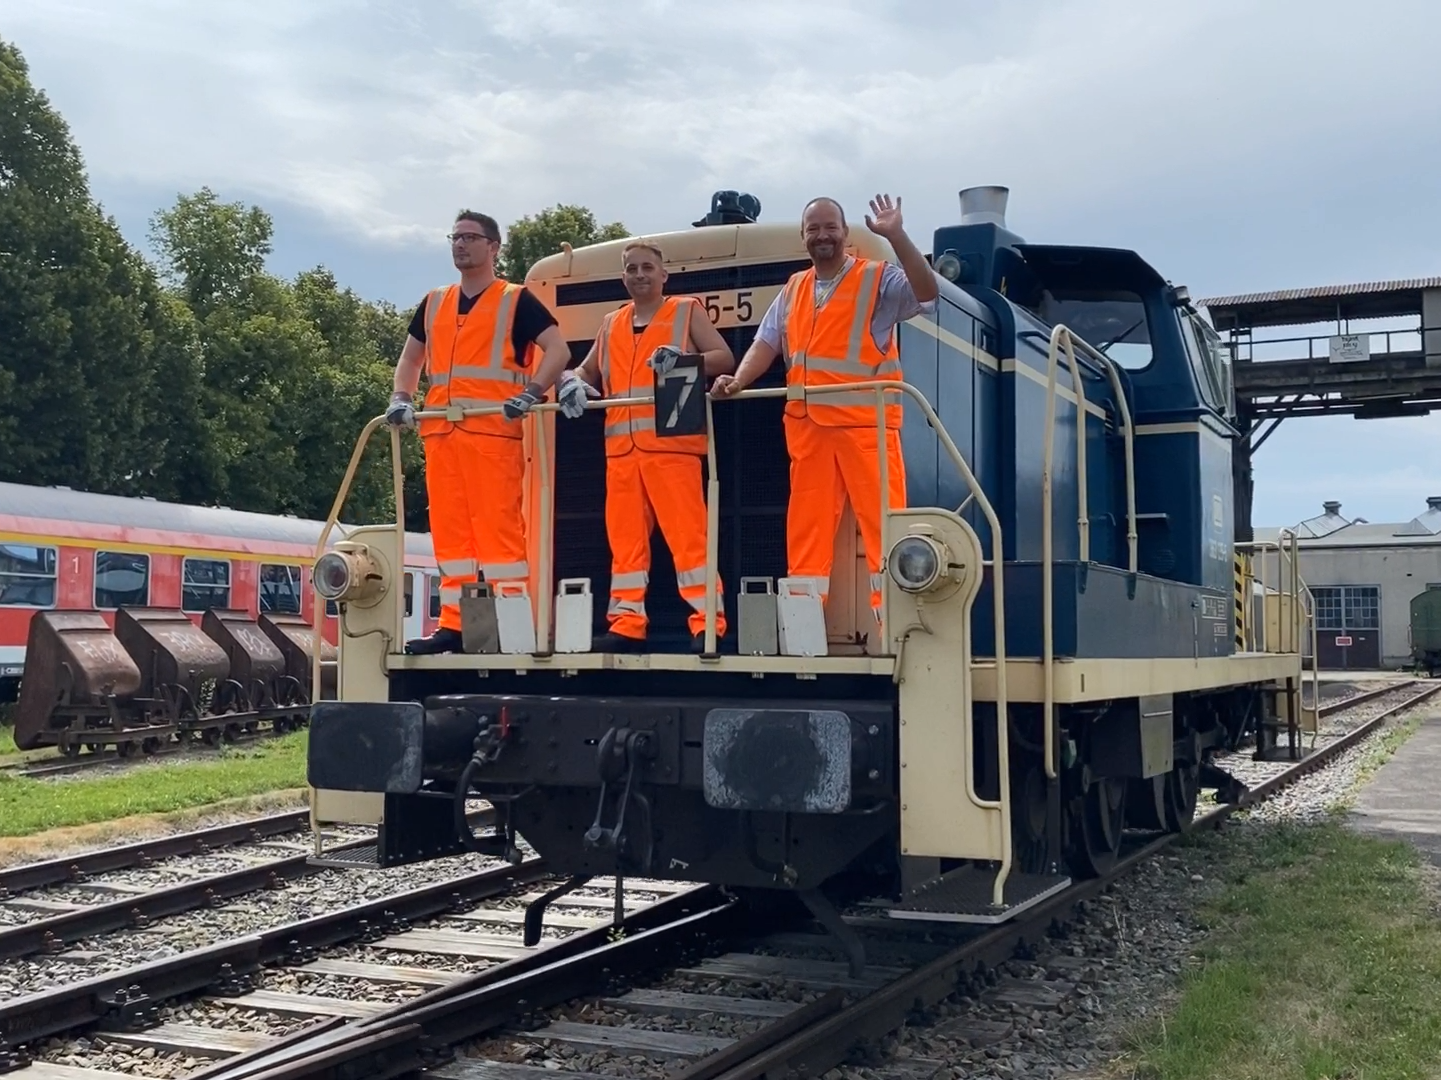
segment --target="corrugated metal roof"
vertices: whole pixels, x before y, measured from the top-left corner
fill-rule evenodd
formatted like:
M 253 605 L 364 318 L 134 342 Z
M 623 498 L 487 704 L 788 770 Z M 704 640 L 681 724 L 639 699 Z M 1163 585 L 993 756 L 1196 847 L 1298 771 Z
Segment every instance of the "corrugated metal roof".
M 1355 284 L 1323 286 L 1220 297 L 1196 301 L 1199 306 L 1210 308 L 1228 308 L 1268 304 L 1295 300 L 1320 299 L 1390 292 L 1402 292 L 1441 288 L 1441 276 Z
M 1441 534 L 1409 534 L 1398 531 L 1407 528 L 1408 523 L 1373 524 L 1367 523 L 1354 523 L 1322 537 L 1301 536 L 1299 541 L 1301 548 L 1366 547 L 1378 548 L 1424 546 L 1441 546 Z M 1254 534 L 1257 541 L 1276 542 L 1279 529 L 1273 528 L 1255 528 Z

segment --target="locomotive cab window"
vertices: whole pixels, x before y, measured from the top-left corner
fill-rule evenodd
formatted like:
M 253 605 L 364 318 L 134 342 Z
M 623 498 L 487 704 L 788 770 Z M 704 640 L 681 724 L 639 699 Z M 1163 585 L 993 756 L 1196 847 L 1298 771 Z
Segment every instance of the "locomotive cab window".
M 1189 362 L 1193 368 L 1202 399 L 1206 404 L 1223 415 L 1231 415 L 1230 367 L 1223 360 L 1225 350 L 1213 330 L 1195 315 L 1185 314 L 1182 318 L 1182 335 Z
M 301 613 L 301 569 L 297 565 L 261 564 L 259 578 L 259 611 L 263 613 L 276 613 L 297 614 Z
M 149 602 L 150 557 L 144 554 L 98 551 L 95 558 L 94 606 L 99 609 L 147 606 Z
M 182 567 L 182 609 L 188 612 L 203 612 L 210 609 L 224 609 L 230 607 L 230 562 L 226 560 L 217 560 L 185 558 Z
M 1036 313 L 1051 325 L 1065 324 L 1070 330 L 1126 370 L 1139 371 L 1149 366 L 1153 356 L 1147 312 L 1143 298 L 1137 293 L 1126 290 L 1104 289 L 1045 288 Z
M 58 576 L 57 548 L 10 544 L 0 546 L 0 606 L 48 608 L 56 604 Z

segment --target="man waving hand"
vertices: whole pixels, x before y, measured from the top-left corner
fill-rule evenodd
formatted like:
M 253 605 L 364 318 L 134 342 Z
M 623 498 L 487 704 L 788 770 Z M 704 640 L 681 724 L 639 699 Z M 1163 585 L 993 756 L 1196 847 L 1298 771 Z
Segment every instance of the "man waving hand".
M 933 270 L 903 229 L 901 200 L 878 194 L 871 202 L 866 227 L 890 242 L 900 266 L 847 254 L 848 228 L 842 207 L 833 198 L 815 198 L 803 209 L 801 234 L 813 266 L 792 276 L 765 315 L 754 340 L 733 376 L 721 375 L 713 388 L 717 397 L 733 396 L 758 379 L 779 356 L 785 358 L 787 386 L 802 385 L 808 389 L 853 382 L 902 380 L 895 328 L 899 323 L 932 309 L 939 290 Z M 871 575 L 871 607 L 880 618 L 882 553 L 879 456 L 874 390 L 819 394 L 786 403 L 783 423 L 791 461 L 787 532 L 789 575 L 812 580 L 823 599 L 828 595 L 836 530 L 848 495 L 858 523 Z M 888 469 L 888 504 L 893 509 L 906 506 L 905 474 L 899 439 L 903 409 L 898 395 L 888 395 L 884 413 Z

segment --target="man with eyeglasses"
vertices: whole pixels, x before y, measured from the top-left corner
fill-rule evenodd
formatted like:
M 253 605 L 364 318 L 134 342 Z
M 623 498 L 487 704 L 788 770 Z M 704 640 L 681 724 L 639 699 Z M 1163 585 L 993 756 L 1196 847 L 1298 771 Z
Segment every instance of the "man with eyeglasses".
M 502 405 L 503 413 L 455 420 L 422 419 L 418 428 L 424 444 L 431 533 L 441 579 L 439 628 L 432 636 L 407 642 L 406 652 L 425 654 L 461 651 L 459 602 L 462 586 L 480 576 L 494 584 L 530 579 L 523 515 L 525 464 L 520 419 L 543 397 L 567 366 L 570 353 L 553 314 L 525 287 L 495 277 L 495 259 L 501 247 L 500 228 L 490 216 L 465 209 L 457 216 L 450 239 L 459 283 L 431 290 L 416 310 L 396 369 L 387 420 L 392 426 L 415 428 L 414 398 L 422 366 L 429 377 L 425 411 Z

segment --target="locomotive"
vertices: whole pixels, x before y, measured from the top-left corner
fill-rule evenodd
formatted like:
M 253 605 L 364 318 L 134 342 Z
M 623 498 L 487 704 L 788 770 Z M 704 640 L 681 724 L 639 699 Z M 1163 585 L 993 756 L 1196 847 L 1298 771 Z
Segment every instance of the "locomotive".
M 827 606 L 787 585 L 784 520 L 788 494 L 782 362 L 734 400 L 703 399 L 697 423 L 707 436 L 708 574 L 727 582 L 738 641 L 719 642 L 711 610 L 702 654 L 686 649 L 685 610 L 664 584 L 674 566 L 658 533 L 653 539 L 648 652 L 613 656 L 586 651 L 583 641 L 602 630 L 611 559 L 604 537 L 604 400 L 578 420 L 557 420 L 553 403 L 526 419 L 532 579 L 520 602 L 471 598 L 465 653 L 410 657 L 399 648 L 396 527 L 360 527 L 315 572 L 343 620 L 339 700 L 314 705 L 308 763 L 315 821 L 377 824 L 369 865 L 394 865 L 472 850 L 513 857 L 520 836 L 575 885 L 594 875 L 642 875 L 793 894 L 863 962 L 835 907 L 843 897 L 878 904 L 891 919 L 997 923 L 1117 861 L 1125 829 L 1187 830 L 1202 788 L 1233 785 L 1209 759 L 1253 741 L 1259 755 L 1292 753 L 1302 725 L 1300 633 L 1251 634 L 1233 531 L 1231 442 L 1236 436 L 1229 356 L 1187 295 L 1131 250 L 1027 243 L 1006 224 L 1006 188 L 962 190 L 959 222 L 935 230 L 929 259 L 941 293 L 934 309 L 897 328 L 904 385 L 875 390 L 878 408 L 901 397 L 908 507 L 885 514 L 884 592 L 879 624 L 869 608 L 870 577 L 850 510 L 841 522 Z M 756 199 L 723 192 L 692 228 L 654 237 L 665 254 L 668 292 L 696 295 L 740 358 L 768 305 L 792 273 L 809 265 L 798 224 L 761 224 Z M 579 363 L 605 315 L 625 301 L 619 240 L 542 258 L 525 281 L 554 311 Z M 1305 612 L 1297 578 L 1268 595 L 1270 617 L 1297 631 Z M 853 227 L 846 242 L 853 255 L 894 259 L 885 240 Z M 467 797 L 497 806 L 495 829 L 475 835 L 463 817 Z M 680 397 L 658 383 L 656 416 L 680 414 Z M 355 865 L 353 857 L 318 852 L 318 863 Z M 526 623 L 505 645 L 504 623 Z

